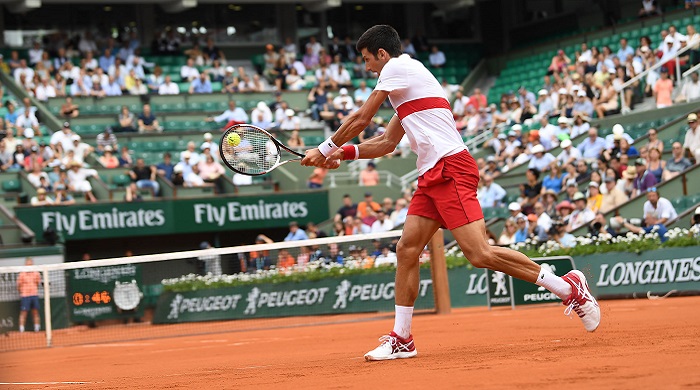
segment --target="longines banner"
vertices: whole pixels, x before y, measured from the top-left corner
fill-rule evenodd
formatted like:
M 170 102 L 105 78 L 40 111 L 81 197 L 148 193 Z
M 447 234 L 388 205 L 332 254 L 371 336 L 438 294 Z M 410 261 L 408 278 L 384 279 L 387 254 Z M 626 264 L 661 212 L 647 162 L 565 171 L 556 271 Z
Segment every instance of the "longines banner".
M 287 226 L 290 221 L 297 221 L 302 224 L 311 221 L 322 221 L 328 219 L 328 196 L 326 192 L 312 192 L 312 193 L 226 198 L 189 199 L 132 203 L 84 204 L 72 206 L 16 207 L 15 212 L 18 218 L 35 232 L 37 237 L 42 237 L 44 231 L 51 226 L 67 240 L 96 239 L 104 238 L 231 230 L 255 229 Z

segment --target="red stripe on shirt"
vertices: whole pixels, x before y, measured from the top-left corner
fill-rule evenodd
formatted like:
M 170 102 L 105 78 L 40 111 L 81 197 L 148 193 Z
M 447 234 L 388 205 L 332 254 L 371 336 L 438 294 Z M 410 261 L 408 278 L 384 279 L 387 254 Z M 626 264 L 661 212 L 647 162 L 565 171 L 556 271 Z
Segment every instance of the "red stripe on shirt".
M 439 97 L 426 97 L 405 102 L 399 106 L 398 106 L 396 110 L 399 117 L 402 121 L 407 116 L 421 111 L 430 109 L 443 108 L 451 111 L 450 103 L 445 98 Z

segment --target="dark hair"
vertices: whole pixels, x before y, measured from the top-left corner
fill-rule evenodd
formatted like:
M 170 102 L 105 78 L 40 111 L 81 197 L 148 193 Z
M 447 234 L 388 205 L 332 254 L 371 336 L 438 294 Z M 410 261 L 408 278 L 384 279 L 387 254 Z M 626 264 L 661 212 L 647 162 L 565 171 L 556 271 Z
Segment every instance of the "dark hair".
M 365 49 L 376 58 L 379 49 L 383 49 L 392 57 L 397 57 L 402 54 L 400 37 L 395 29 L 388 25 L 375 25 L 367 30 L 358 40 L 356 46 L 357 51 L 360 52 Z
M 540 173 L 540 171 L 538 169 L 534 168 L 529 168 L 528 171 L 531 172 L 536 179 L 539 179 Z

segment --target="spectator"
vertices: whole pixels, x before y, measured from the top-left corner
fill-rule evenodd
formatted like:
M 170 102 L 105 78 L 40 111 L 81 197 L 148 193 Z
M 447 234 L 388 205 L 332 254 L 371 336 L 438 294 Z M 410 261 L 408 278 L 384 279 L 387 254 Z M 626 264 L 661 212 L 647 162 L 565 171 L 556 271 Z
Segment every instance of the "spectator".
M 229 100 L 228 105 L 228 109 L 221 114 L 215 117 L 209 117 L 205 118 L 205 122 L 215 122 L 220 123 L 225 122 L 227 127 L 236 124 L 244 124 L 249 122 L 249 118 L 246 112 L 241 108 L 236 106 L 236 100 Z
M 605 140 L 599 137 L 597 128 L 591 128 L 588 132 L 588 136 L 582 143 L 578 145 L 577 149 L 581 152 L 583 158 L 589 160 L 593 160 L 597 159 L 605 148 Z
M 309 239 L 305 231 L 299 228 L 298 224 L 295 220 L 289 223 L 289 231 L 288 235 L 284 239 L 284 241 L 291 241 L 304 240 Z
M 39 127 L 39 123 L 37 119 L 33 113 L 29 110 L 25 110 L 16 120 L 16 127 L 19 129 L 25 129 L 29 128 L 32 129 L 35 135 L 42 135 Z
M 405 223 L 408 211 L 408 205 L 406 199 L 402 198 L 396 199 L 396 206 L 394 210 L 390 215 L 390 218 L 393 223 L 394 227 L 397 227 Z
M 481 89 L 477 88 L 475 88 L 472 94 L 469 98 L 467 105 L 470 106 L 474 107 L 475 110 L 480 110 L 478 109 L 483 108 L 487 107 L 487 101 L 486 96 L 482 94 Z
M 659 15 L 661 14 L 661 10 L 658 5 L 656 0 L 642 0 L 642 7 L 639 11 L 639 17 L 642 18 Z
M 357 216 L 363 219 L 378 211 L 381 207 L 378 202 L 373 201 L 372 195 L 369 191 L 364 194 L 364 200 L 358 203 L 357 208 Z
M 110 169 L 119 167 L 119 159 L 113 154 L 113 150 L 111 145 L 107 145 L 103 150 L 103 155 L 99 157 L 98 161 L 99 161 L 102 166 Z
M 549 170 L 551 163 L 557 159 L 553 155 L 549 153 L 545 153 L 545 148 L 541 145 L 536 145 L 531 149 L 532 155 L 528 168 L 532 168 L 536 169 L 541 172 L 545 172 Z
M 96 140 L 96 148 L 99 155 L 104 152 L 107 146 L 111 146 L 111 152 L 118 150 L 118 142 L 117 137 L 113 134 L 113 130 L 110 126 L 106 126 L 104 131 L 97 135 Z
M 163 156 L 163 161 L 156 165 L 156 171 L 159 176 L 167 180 L 171 180 L 174 170 L 174 165 L 172 162 L 171 152 L 166 152 Z
M 647 162 L 644 158 L 639 158 L 635 160 L 635 165 L 637 173 L 636 179 L 634 181 L 634 189 L 633 193 L 632 198 L 644 193 L 650 188 L 654 187 L 657 183 L 655 176 L 647 169 Z
M 308 178 L 307 183 L 308 188 L 313 189 L 318 189 L 323 187 L 323 183 L 328 172 L 327 168 L 316 167 Z
M 648 152 L 647 170 L 655 176 L 657 183 L 661 183 L 662 181 L 663 172 L 665 168 L 666 162 L 661 159 L 661 153 L 658 149 L 654 148 L 650 148 Z
M 371 228 L 371 233 L 376 233 L 388 231 L 392 230 L 394 227 L 393 223 L 387 215 L 384 209 L 380 208 L 377 212 L 377 219 L 372 223 Z
M 76 203 L 74 198 L 66 192 L 66 186 L 62 183 L 56 183 L 55 188 L 55 197 L 54 204 L 59 205 L 72 205 Z
M 41 327 L 39 311 L 39 306 L 38 289 L 41 282 L 41 277 L 38 271 L 29 271 L 20 273 L 17 277 L 17 288 L 19 293 L 20 299 L 19 328 L 20 333 L 24 332 L 25 328 L 27 313 L 31 310 L 35 333 L 39 332 Z M 34 264 L 31 257 L 25 258 L 25 266 L 31 266 Z
M 592 221 L 595 217 L 595 213 L 587 207 L 587 200 L 585 196 L 582 192 L 577 192 L 573 197 L 575 208 L 571 215 L 568 227 L 566 232 L 571 232 L 577 229 L 582 226 L 586 225 Z
M 195 66 L 193 58 L 188 58 L 185 65 L 182 66 L 180 72 L 181 80 L 184 82 L 191 82 L 200 77 L 200 73 Z
M 595 213 L 599 211 L 602 205 L 603 197 L 600 188 L 600 184 L 595 181 L 591 181 L 588 187 L 588 191 L 587 208 Z
M 217 194 L 221 194 L 225 192 L 224 183 L 225 171 L 222 165 L 216 161 L 212 155 L 208 153 L 198 164 L 199 175 L 205 183 L 213 183 Z
M 121 86 L 115 77 L 116 76 L 109 76 L 107 81 L 102 87 L 105 96 L 121 96 L 122 94 Z
M 675 177 L 679 174 L 693 165 L 688 159 L 683 156 L 683 145 L 679 142 L 674 142 L 672 145 L 672 157 L 667 161 L 662 177 L 662 181 L 666 181 L 671 179 Z
M 530 215 L 535 215 L 535 220 L 538 226 L 544 230 L 543 234 L 546 236 L 546 232 L 551 228 L 552 224 L 552 220 L 549 214 L 546 212 L 544 203 L 540 202 L 535 202 L 534 209 L 535 213 Z M 529 219 L 530 223 L 533 221 Z
M 542 119 L 547 119 L 554 114 L 555 107 L 553 102 L 550 96 L 549 97 L 549 93 L 546 89 L 542 89 L 538 92 L 537 109 L 537 115 L 533 119 L 541 120 Z
M 81 142 L 81 138 L 78 134 L 74 134 L 71 138 L 72 142 L 72 147 L 67 150 L 72 150 L 74 153 L 74 160 L 84 164 L 85 159 L 88 155 L 94 151 L 93 147 L 86 143 Z
M 576 246 L 576 241 L 574 236 L 566 231 L 566 226 L 564 225 L 554 224 L 548 233 L 550 239 L 558 243 L 561 247 L 566 248 L 572 248 Z
M 601 89 L 600 97 L 594 101 L 595 110 L 599 118 L 605 117 L 606 113 L 610 113 L 615 111 L 619 109 L 618 98 L 618 93 L 615 89 L 610 78 L 608 77 L 603 81 L 603 85 Z M 613 67 L 612 69 L 613 73 L 615 71 Z
M 296 116 L 294 110 L 287 108 L 284 113 L 284 119 L 283 117 L 279 124 L 279 129 L 285 131 L 299 131 L 301 127 L 301 122 L 300 118 Z
M 52 147 L 57 153 L 60 151 L 66 151 L 72 147 L 72 137 L 73 133 L 68 122 L 64 122 L 61 130 L 54 132 L 51 137 L 49 142 Z
M 70 169 L 67 174 L 69 182 L 69 189 L 74 192 L 82 192 L 90 202 L 96 202 L 97 200 L 92 192 L 92 187 L 88 179 L 90 177 L 98 177 L 97 171 L 93 169 L 82 168 L 82 163 L 73 160 L 69 165 Z
M 431 52 L 429 55 L 429 60 L 431 67 L 436 68 L 441 68 L 445 66 L 446 62 L 446 58 L 444 53 L 443 52 L 439 50 L 437 46 L 432 46 L 431 48 Z
M 480 186 L 477 191 L 477 197 L 482 208 L 493 208 L 500 207 L 506 195 L 506 191 L 498 184 L 493 182 L 493 176 L 486 174 L 484 174 L 480 182 Z
M 544 207 L 544 212 L 548 214 L 549 216 L 553 217 L 557 215 L 556 208 L 556 204 L 558 200 L 558 196 L 557 193 L 550 189 L 545 191 L 541 198 L 541 202 Z
M 130 111 L 128 106 L 124 105 L 121 110 L 117 118 L 119 122 L 119 126 L 116 131 L 127 132 L 135 132 L 137 125 L 140 129 L 140 124 L 136 121 L 136 116 Z M 146 106 L 144 105 L 144 111 Z M 149 113 L 150 111 L 150 105 L 149 107 Z
M 581 126 L 582 122 L 588 124 L 587 118 L 592 117 L 594 111 L 594 107 L 591 101 L 584 90 L 579 90 L 577 93 L 577 99 L 574 104 L 572 108 L 572 113 L 575 119 L 578 117 L 581 119 L 580 124 L 576 124 L 576 119 L 575 121 L 575 125 Z M 571 137 L 574 138 L 579 134 L 583 133 L 588 129 L 580 130 L 575 134 L 572 128 L 572 133 Z
M 359 87 L 354 91 L 353 95 L 356 101 L 359 99 L 363 102 L 367 101 L 368 98 L 372 91 L 372 89 L 368 88 L 365 80 L 361 80 L 359 84 Z
M 667 68 L 663 67 L 661 70 L 661 77 L 654 85 L 653 89 L 653 93 L 656 99 L 656 108 L 662 108 L 669 107 L 672 105 L 673 81 L 669 77 L 669 73 Z
M 526 214 L 531 212 L 535 202 L 537 201 L 542 190 L 542 183 L 538 181 L 540 173 L 536 168 L 529 168 L 526 172 L 526 183 L 520 186 L 521 198 L 520 204 Z
M 144 95 L 148 94 L 148 90 L 146 86 L 145 84 L 144 86 L 142 79 L 138 78 L 134 78 L 134 84 L 132 87 L 128 88 L 129 93 L 132 95 Z
M 694 101 L 700 99 L 700 83 L 698 75 L 700 74 L 696 71 L 690 74 L 691 77 L 684 82 L 681 91 L 674 101 L 678 102 L 689 102 Z M 700 61 L 700 58 L 697 60 Z
M 604 182 L 607 193 L 603 195 L 601 204 L 599 210 L 601 213 L 606 213 L 618 207 L 627 202 L 629 198 L 621 189 L 617 187 L 617 181 L 615 177 L 611 176 L 606 176 Z
M 36 196 L 33 196 L 30 201 L 31 206 L 39 206 L 52 205 L 55 203 L 54 202 L 51 198 L 47 196 L 47 190 L 43 188 L 38 188 L 36 192 Z
M 193 80 L 190 85 L 189 90 L 189 94 L 207 94 L 213 92 L 211 82 L 209 76 L 207 72 L 202 72 L 199 77 Z
M 524 219 L 525 215 L 525 214 L 522 213 L 522 208 L 520 204 L 520 203 L 515 202 L 511 202 L 508 207 L 508 208 L 510 215 L 507 219 L 513 221 L 514 223 L 517 219 L 517 218 L 522 216 Z
M 124 198 L 125 202 L 139 202 L 143 201 L 143 197 L 141 195 L 137 185 L 133 182 L 130 183 L 130 184 L 125 187 L 125 194 Z
M 371 161 L 367 163 L 366 168 L 361 171 L 359 177 L 359 184 L 362 186 L 374 186 L 378 185 L 380 180 L 378 172 L 375 168 L 377 167 L 374 162 Z
M 205 275 L 218 276 L 222 274 L 221 261 L 221 256 L 217 254 L 211 254 L 207 255 L 202 255 L 197 258 L 200 261 L 204 263 L 204 271 Z M 203 250 L 211 249 L 212 245 L 206 241 L 200 242 L 200 249 Z
M 527 217 L 523 216 L 518 216 L 516 219 L 516 224 L 515 243 L 524 243 L 528 239 L 529 233 L 528 229 L 529 225 L 529 221 Z
M 692 160 L 696 163 L 700 162 L 700 129 L 698 126 L 698 117 L 696 113 L 692 113 L 687 116 L 688 129 L 685 135 L 683 146 L 687 157 Z
M 179 94 L 179 87 L 176 83 L 172 82 L 170 75 L 166 75 L 163 83 L 159 86 L 157 91 L 159 95 L 175 95 Z
M 159 189 L 160 185 L 157 181 L 156 176 L 156 167 L 151 165 L 146 165 L 143 158 L 138 158 L 135 165 L 128 173 L 134 183 L 135 182 L 139 189 L 148 188 L 152 188 L 155 196 L 159 196 Z
M 615 144 L 615 141 L 620 141 L 624 138 L 628 144 L 634 143 L 634 139 L 630 135 L 626 133 L 623 126 L 619 124 L 615 124 L 612 129 L 612 133 L 605 137 L 606 149 L 611 150 L 617 148 L 619 149 L 620 144 Z
M 202 187 L 206 184 L 199 174 L 199 165 L 195 164 L 190 167 L 188 172 L 183 172 L 183 181 L 184 179 L 183 185 L 186 187 Z M 173 169 L 175 170 L 178 166 Z
M 251 116 L 253 117 L 257 117 L 258 115 L 262 113 L 265 121 L 273 122 L 273 115 L 271 110 L 265 102 L 261 101 L 256 105 L 256 108 L 251 112 Z
M 145 133 L 162 132 L 163 128 L 160 126 L 158 121 L 156 117 L 151 111 L 150 104 L 143 104 L 143 112 L 138 118 L 138 129 L 139 133 Z
M 668 199 L 661 197 L 657 187 L 650 187 L 646 192 L 647 200 L 644 204 L 643 208 L 644 214 L 644 219 L 646 226 L 665 225 L 678 217 L 677 213 L 671 202 Z
M 189 141 L 187 144 L 187 149 L 180 153 L 180 161 L 186 161 L 191 166 L 197 165 L 202 158 L 202 157 L 196 150 L 196 145 L 194 141 Z
M 381 254 L 377 256 L 374 262 L 374 267 L 378 267 L 390 265 L 395 267 L 397 264 L 397 258 L 395 253 L 391 251 L 387 245 L 383 245 L 381 248 Z
M 560 221 L 564 226 L 568 226 L 574 207 L 569 200 L 564 200 L 558 204 L 555 209 Z M 553 223 L 553 226 L 557 225 L 557 223 Z M 551 233 L 550 234 L 551 237 Z
M 120 154 L 118 158 L 120 167 L 130 167 L 133 165 L 133 161 L 129 151 L 128 147 L 124 146 L 121 149 L 121 150 Z
M 505 246 L 510 245 L 515 243 L 515 237 L 517 230 L 517 226 L 515 221 L 508 219 L 505 223 L 502 233 L 497 242 L 498 245 Z
M 549 174 L 543 179 L 542 184 L 542 194 L 544 194 L 547 190 L 551 190 L 558 194 L 562 190 L 563 182 L 563 177 L 560 166 L 556 162 L 552 162 L 550 165 Z
M 347 217 L 354 217 L 357 213 L 358 205 L 353 203 L 351 196 L 348 194 L 343 195 L 343 206 L 341 206 L 334 217 L 334 221 L 343 221 Z
M 662 141 L 658 139 L 658 133 L 657 129 L 653 128 L 650 128 L 648 132 L 648 139 L 647 148 L 652 149 L 650 148 L 654 148 L 656 149 L 663 154 L 664 149 L 664 145 Z

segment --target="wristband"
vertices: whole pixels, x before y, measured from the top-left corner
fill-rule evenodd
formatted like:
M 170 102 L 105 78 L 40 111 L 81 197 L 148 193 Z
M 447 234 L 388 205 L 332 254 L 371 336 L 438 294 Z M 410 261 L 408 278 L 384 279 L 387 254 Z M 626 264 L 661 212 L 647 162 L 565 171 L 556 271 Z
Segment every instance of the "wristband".
M 329 137 L 329 138 L 320 144 L 319 144 L 318 148 L 321 153 L 326 157 L 328 157 L 333 153 L 339 149 L 339 147 L 332 141 L 332 137 Z
M 342 147 L 344 154 L 343 160 L 357 160 L 359 157 L 359 149 L 358 145 L 346 145 Z

